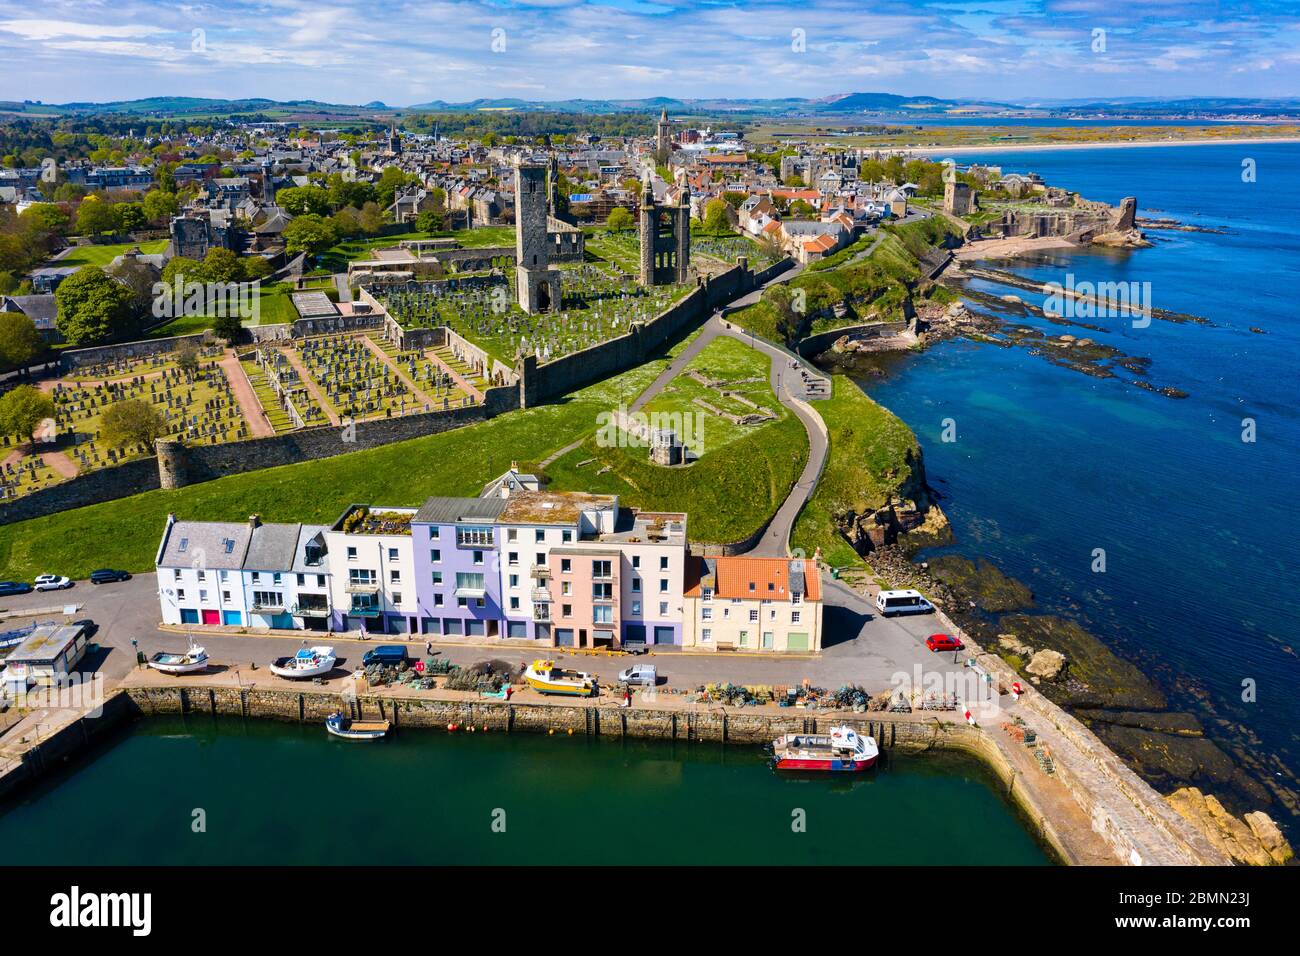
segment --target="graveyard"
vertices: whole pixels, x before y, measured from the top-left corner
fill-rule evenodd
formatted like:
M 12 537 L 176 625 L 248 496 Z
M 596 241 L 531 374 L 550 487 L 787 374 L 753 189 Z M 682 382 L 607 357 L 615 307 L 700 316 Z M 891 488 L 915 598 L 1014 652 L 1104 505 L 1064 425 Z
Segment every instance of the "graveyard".
M 560 309 L 530 315 L 518 306 L 514 273 L 476 277 L 474 281 L 456 280 L 416 282 L 370 290 L 388 312 L 405 328 L 449 327 L 506 365 L 514 366 L 517 356 L 532 354 L 545 363 L 626 333 L 633 322 L 652 319 L 688 290 L 682 285 L 643 287 L 606 264 L 588 262 L 555 267 L 561 272 L 562 300 Z
M 189 444 L 211 444 L 250 438 L 249 426 L 220 364 L 222 350 L 212 345 L 198 352 L 196 369 L 181 368 L 176 352 L 85 367 L 61 378 L 42 381 L 39 385 L 56 403 L 53 434 L 43 429 L 31 447 L 15 435 L 3 437 L 4 462 L 0 485 L 4 497 L 16 497 L 86 472 L 116 465 L 154 453 L 151 443 L 112 444 L 103 433 L 103 416 L 111 406 L 133 399 L 143 401 L 158 413 L 164 424 L 164 437 L 178 438 Z

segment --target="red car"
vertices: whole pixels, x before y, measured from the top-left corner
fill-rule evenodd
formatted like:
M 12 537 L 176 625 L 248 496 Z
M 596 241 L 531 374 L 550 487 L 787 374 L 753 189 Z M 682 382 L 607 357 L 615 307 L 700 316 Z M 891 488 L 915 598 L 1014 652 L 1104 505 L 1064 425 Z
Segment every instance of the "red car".
M 930 650 L 935 652 L 946 651 L 954 651 L 963 649 L 964 645 L 961 641 L 949 635 L 940 633 L 931 635 L 927 638 L 925 643 Z

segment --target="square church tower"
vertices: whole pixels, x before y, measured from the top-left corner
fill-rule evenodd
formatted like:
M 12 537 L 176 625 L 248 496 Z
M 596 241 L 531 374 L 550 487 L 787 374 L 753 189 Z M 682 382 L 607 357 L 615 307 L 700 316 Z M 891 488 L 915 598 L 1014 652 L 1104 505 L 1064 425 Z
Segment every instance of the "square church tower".
M 560 270 L 550 268 L 548 233 L 548 170 L 546 166 L 517 160 L 515 168 L 515 214 L 518 305 L 526 312 L 532 314 L 560 309 L 562 295 Z

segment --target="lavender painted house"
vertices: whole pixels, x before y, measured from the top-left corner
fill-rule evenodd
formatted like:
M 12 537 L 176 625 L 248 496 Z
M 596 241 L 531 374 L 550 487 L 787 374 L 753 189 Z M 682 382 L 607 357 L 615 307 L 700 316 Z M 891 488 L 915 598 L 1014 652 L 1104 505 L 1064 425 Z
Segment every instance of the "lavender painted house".
M 430 497 L 417 512 L 411 523 L 416 597 L 419 633 L 455 637 L 495 637 L 516 636 L 503 620 L 500 559 L 495 522 L 508 503 L 505 499 Z

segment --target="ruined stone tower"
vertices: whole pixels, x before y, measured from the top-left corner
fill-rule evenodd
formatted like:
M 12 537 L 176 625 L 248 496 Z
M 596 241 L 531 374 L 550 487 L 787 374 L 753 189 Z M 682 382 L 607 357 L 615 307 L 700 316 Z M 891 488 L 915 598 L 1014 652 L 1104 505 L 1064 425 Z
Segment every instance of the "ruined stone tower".
M 689 190 L 683 182 L 677 204 L 660 206 L 655 201 L 651 179 L 647 173 L 644 183 L 640 207 L 639 231 L 640 245 L 640 284 L 647 286 L 687 282 L 689 275 L 690 249 L 690 215 Z
M 656 125 L 656 160 L 661 163 L 666 163 L 671 151 L 671 127 L 664 108 Z
M 515 171 L 515 201 L 517 280 L 518 305 L 530 314 L 558 309 L 561 301 L 561 285 L 560 272 L 549 267 L 547 166 L 517 160 Z
M 970 187 L 967 183 L 953 179 L 945 182 L 943 209 L 948 214 L 960 217 L 971 214 L 974 210 L 974 194 Z

